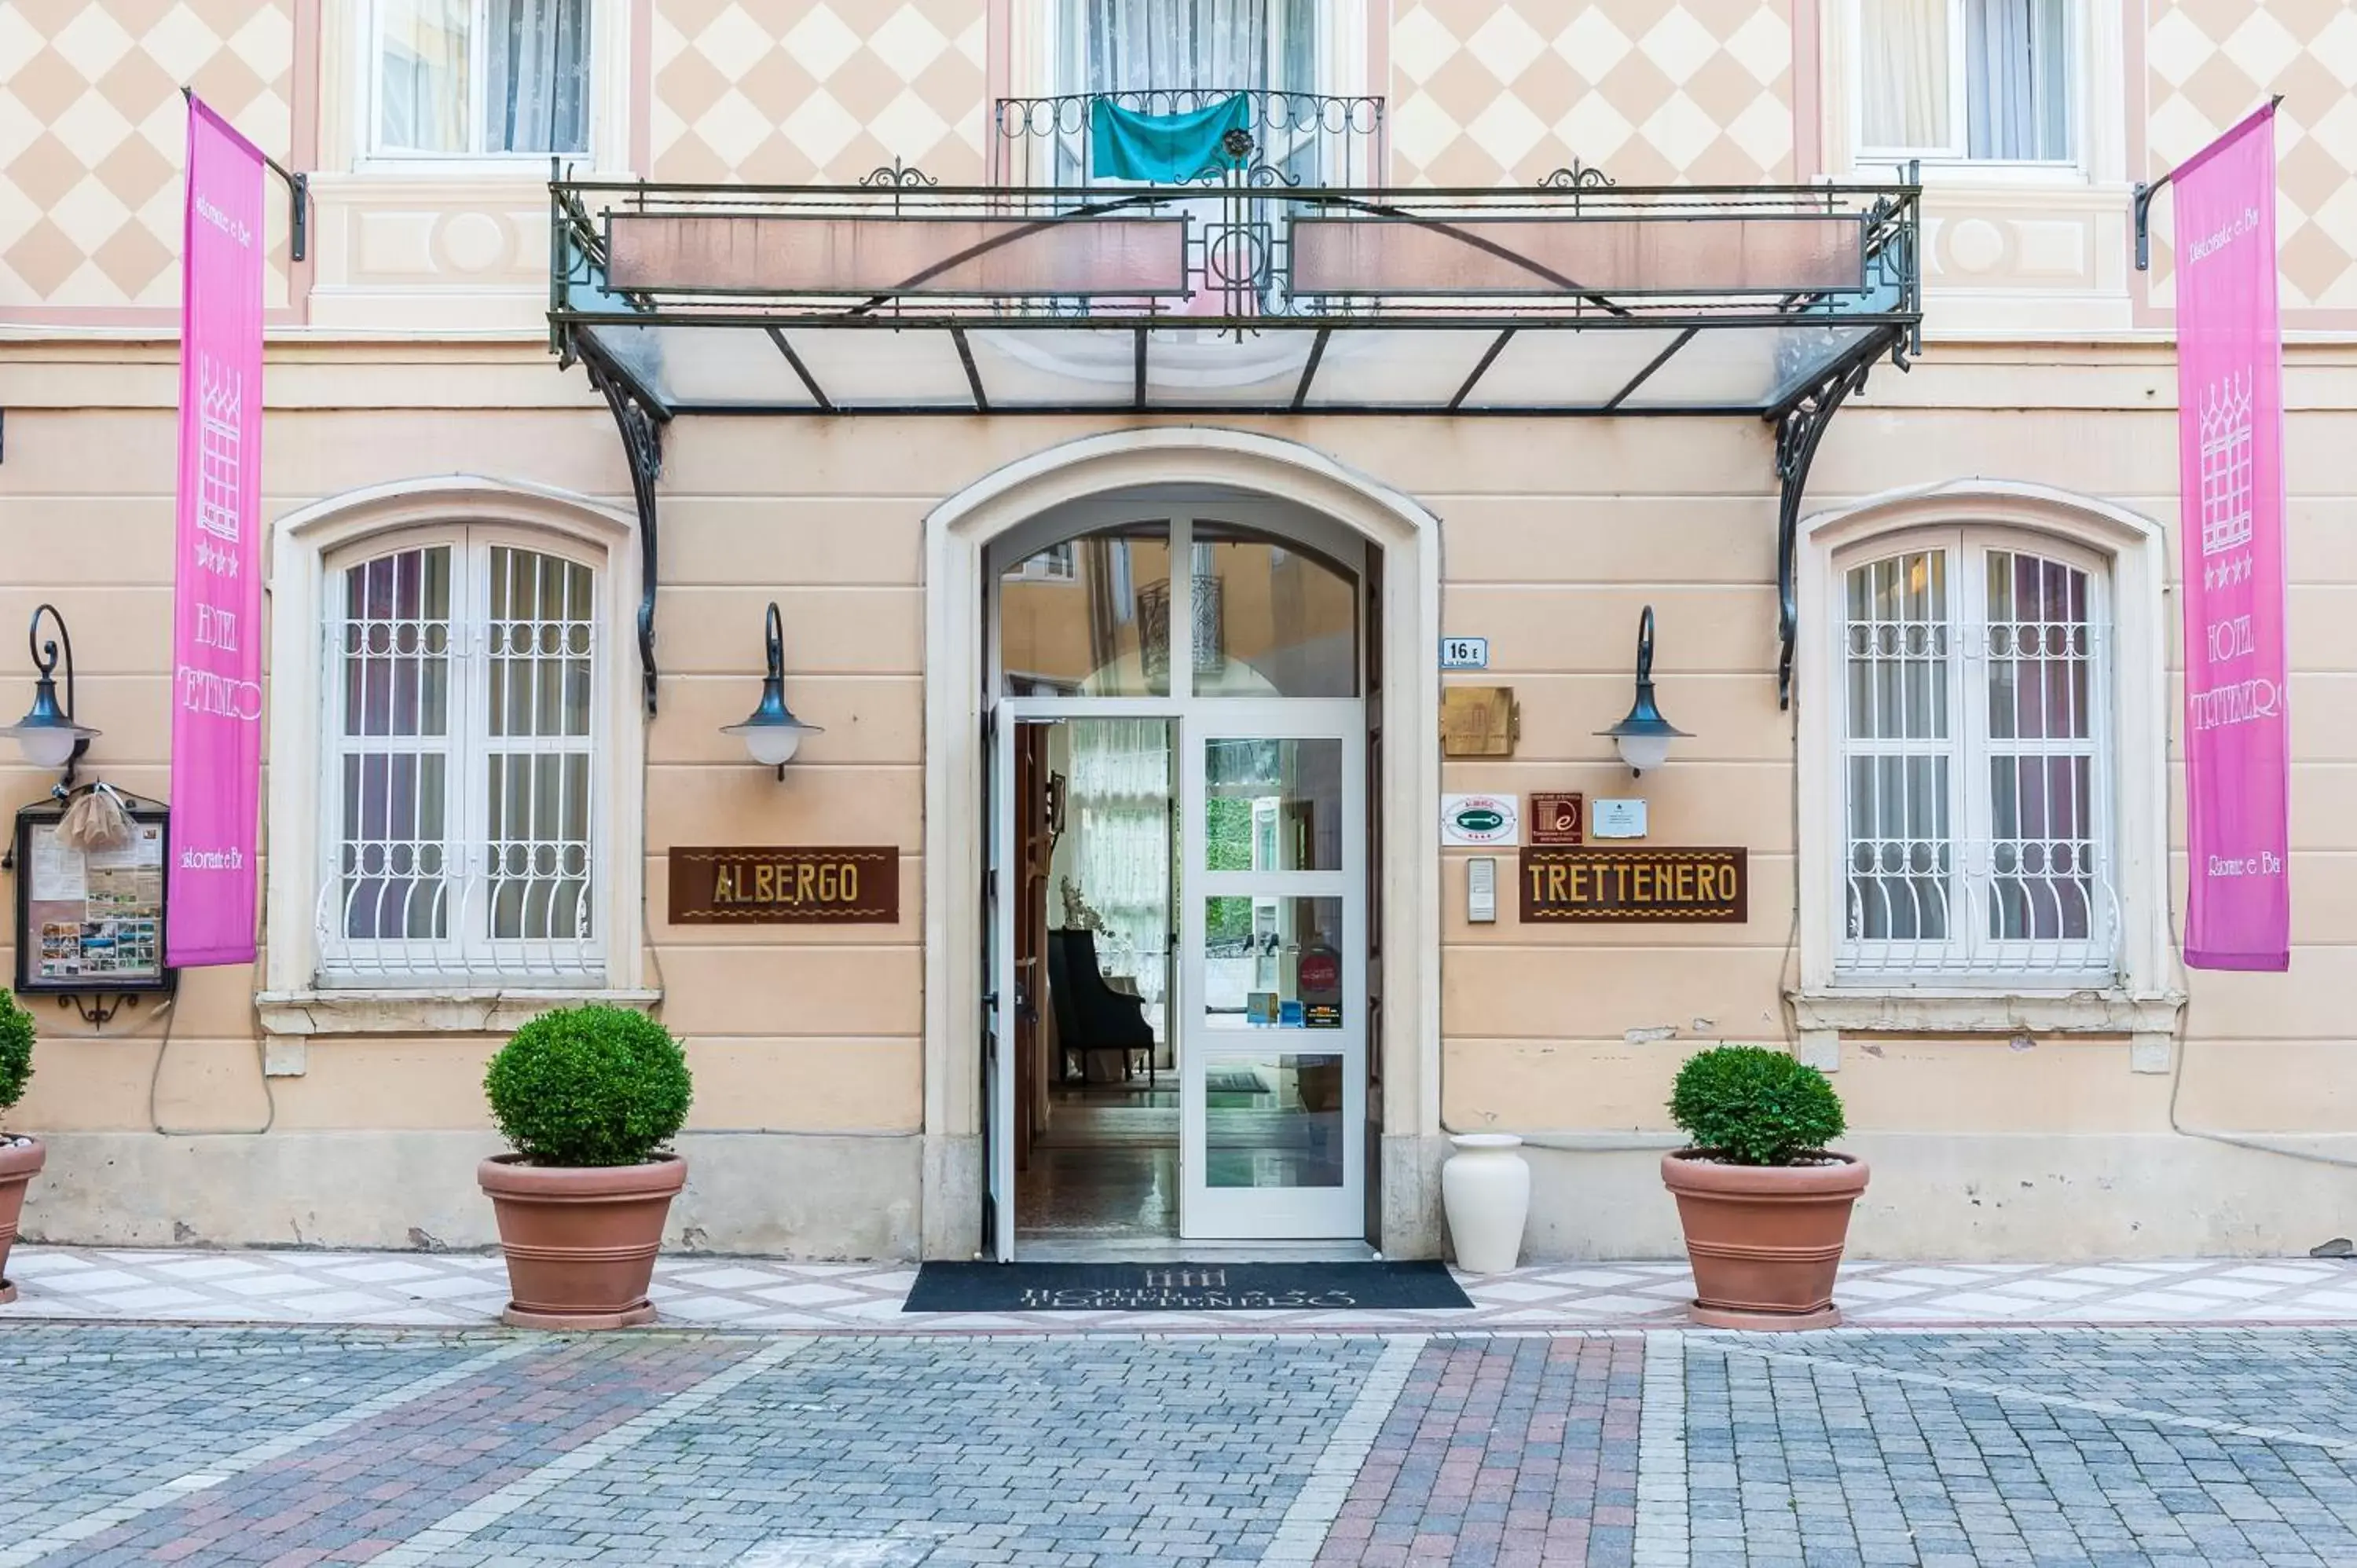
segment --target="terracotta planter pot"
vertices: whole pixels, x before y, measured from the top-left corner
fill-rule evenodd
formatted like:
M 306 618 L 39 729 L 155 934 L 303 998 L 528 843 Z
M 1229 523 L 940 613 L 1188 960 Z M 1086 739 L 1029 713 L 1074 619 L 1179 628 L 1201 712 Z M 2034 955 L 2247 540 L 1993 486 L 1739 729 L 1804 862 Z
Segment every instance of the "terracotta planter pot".
M 45 1165 L 46 1147 L 37 1140 L 26 1146 L 0 1146 L 0 1305 L 16 1300 L 16 1288 L 5 1278 L 7 1257 L 17 1234 L 21 1212 L 29 1181 Z
M 532 1165 L 511 1154 L 485 1160 L 479 1168 L 479 1183 L 492 1200 L 511 1281 L 511 1300 L 501 1317 L 511 1326 L 570 1329 L 612 1328 L 645 1324 L 657 1315 L 646 1297 L 670 1205 L 684 1182 L 684 1161 L 673 1155 L 635 1165 L 578 1168 Z
M 1698 1326 L 1746 1329 L 1797 1329 L 1832 1327 L 1842 1320 L 1832 1296 L 1853 1205 L 1868 1182 L 1868 1166 L 1852 1156 L 1834 1155 L 1839 1164 L 1786 1167 L 1739 1166 L 1690 1157 L 1692 1150 L 1665 1155 L 1661 1165 L 1664 1184 L 1675 1197 L 1697 1290 L 1689 1316 Z

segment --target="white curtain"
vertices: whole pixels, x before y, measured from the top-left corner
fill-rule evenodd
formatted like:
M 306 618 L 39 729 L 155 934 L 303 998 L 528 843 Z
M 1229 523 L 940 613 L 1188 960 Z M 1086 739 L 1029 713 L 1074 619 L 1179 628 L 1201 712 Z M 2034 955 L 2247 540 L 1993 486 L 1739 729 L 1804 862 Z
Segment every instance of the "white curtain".
M 586 152 L 589 92 L 589 0 L 490 0 L 487 58 L 490 98 L 489 152 Z
M 1861 140 L 1865 147 L 1879 149 L 1939 149 L 1950 145 L 1949 0 L 1859 0 L 1862 106 Z
M 1091 719 L 1071 723 L 1071 777 L 1068 783 L 1067 832 L 1076 835 L 1078 894 L 1104 924 L 1096 946 L 1104 973 L 1133 977 L 1137 993 L 1152 1008 L 1159 1005 L 1165 987 L 1165 950 L 1176 915 L 1170 906 L 1170 812 L 1174 805 L 1168 726 L 1165 720 Z
M 2055 160 L 2069 158 L 2070 0 L 1966 0 L 1968 155 L 1975 159 Z
M 470 5 L 468 0 L 382 0 L 379 16 L 378 145 L 390 150 L 455 154 L 469 151 L 468 126 Z
M 1086 69 L 1066 80 L 1079 80 L 1091 93 L 1198 88 L 1255 89 L 1268 84 L 1268 0 L 1080 0 L 1070 7 L 1082 35 L 1075 41 Z

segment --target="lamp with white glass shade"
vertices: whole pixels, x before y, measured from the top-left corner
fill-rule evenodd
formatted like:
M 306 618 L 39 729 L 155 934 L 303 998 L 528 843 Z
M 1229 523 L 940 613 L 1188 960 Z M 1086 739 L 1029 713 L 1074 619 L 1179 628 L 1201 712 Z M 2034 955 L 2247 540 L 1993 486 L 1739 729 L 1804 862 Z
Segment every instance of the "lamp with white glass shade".
M 782 640 L 781 619 L 778 605 L 773 600 L 767 608 L 765 633 L 767 669 L 761 698 L 755 710 L 742 722 L 722 727 L 722 733 L 740 736 L 756 764 L 776 768 L 778 778 L 783 779 L 785 764 L 796 755 L 803 736 L 823 733 L 822 726 L 810 725 L 795 716 L 786 705 L 782 693 Z
M 1652 676 L 1654 614 L 1650 604 L 1641 611 L 1637 658 L 1635 700 L 1628 715 L 1609 729 L 1596 733 L 1614 738 L 1620 757 L 1635 775 L 1660 767 L 1665 762 L 1672 739 L 1688 737 L 1688 734 L 1669 723 L 1658 710 Z
M 27 639 L 38 675 L 32 708 L 15 724 L 0 727 L 0 735 L 15 741 L 27 762 L 38 768 L 63 770 L 60 789 L 72 786 L 78 762 L 99 732 L 74 720 L 74 666 L 70 636 L 61 614 L 46 602 L 34 611 Z M 66 691 L 62 705 L 59 700 L 55 672 L 62 654 Z M 45 642 L 40 636 L 40 623 L 45 615 L 54 623 L 57 638 Z

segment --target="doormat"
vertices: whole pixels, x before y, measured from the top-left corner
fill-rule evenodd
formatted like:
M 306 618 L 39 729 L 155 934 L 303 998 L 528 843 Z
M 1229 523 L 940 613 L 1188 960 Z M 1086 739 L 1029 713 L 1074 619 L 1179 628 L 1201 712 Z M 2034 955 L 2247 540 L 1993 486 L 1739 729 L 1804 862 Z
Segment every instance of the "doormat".
M 903 1312 L 1117 1311 L 1168 1312 L 1200 1311 L 1469 1309 L 1474 1305 L 1439 1261 L 1218 1263 L 1057 1263 L 923 1262 Z

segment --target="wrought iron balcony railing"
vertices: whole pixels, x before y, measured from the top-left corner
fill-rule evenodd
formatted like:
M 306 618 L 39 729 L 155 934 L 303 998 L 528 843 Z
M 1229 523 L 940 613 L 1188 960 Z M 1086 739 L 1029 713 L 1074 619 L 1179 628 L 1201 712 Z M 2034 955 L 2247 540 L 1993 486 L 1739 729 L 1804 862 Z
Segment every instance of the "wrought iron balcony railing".
M 1249 103 L 1245 125 L 1251 146 L 1232 153 L 1233 164 L 1207 169 L 1189 183 L 1310 188 L 1374 188 L 1383 185 L 1385 102 L 1381 96 L 1345 96 L 1279 91 L 1191 88 L 1000 99 L 995 105 L 990 164 L 993 184 L 1019 188 L 1071 188 L 1095 185 L 1100 177 L 1092 156 L 1093 118 L 1108 105 L 1151 115 L 1184 114 L 1241 97 Z

